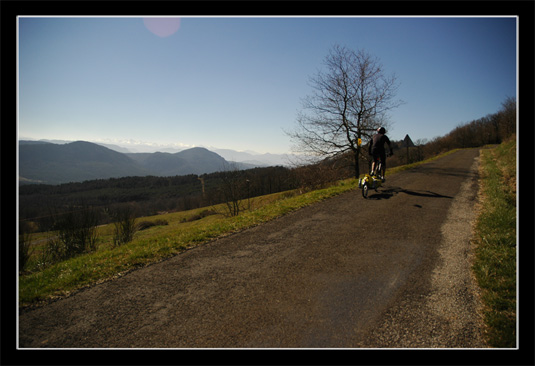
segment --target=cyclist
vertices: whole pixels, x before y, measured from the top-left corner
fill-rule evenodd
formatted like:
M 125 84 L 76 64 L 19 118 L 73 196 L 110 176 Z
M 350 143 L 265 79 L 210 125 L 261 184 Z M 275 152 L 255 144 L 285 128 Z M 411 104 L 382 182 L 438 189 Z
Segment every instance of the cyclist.
M 373 158 L 372 166 L 371 171 L 372 171 L 371 175 L 373 175 L 375 170 L 376 161 L 379 159 L 381 160 L 381 178 L 384 183 L 385 179 L 386 163 L 386 158 L 385 143 L 388 145 L 390 152 L 389 156 L 393 155 L 393 151 L 390 140 L 385 134 L 386 131 L 384 127 L 379 127 L 376 134 L 373 135 L 368 148 L 368 152 Z

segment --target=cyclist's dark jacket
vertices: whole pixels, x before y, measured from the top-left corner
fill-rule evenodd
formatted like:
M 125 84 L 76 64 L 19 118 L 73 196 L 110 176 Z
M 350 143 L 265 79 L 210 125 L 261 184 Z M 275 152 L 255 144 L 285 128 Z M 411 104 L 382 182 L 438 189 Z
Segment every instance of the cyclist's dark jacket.
M 385 146 L 384 148 L 385 142 L 389 147 L 391 153 L 392 149 L 391 144 L 389 139 L 386 135 L 377 133 L 373 135 L 368 148 L 368 153 L 371 155 L 377 154 L 378 155 L 384 155 L 385 153 Z

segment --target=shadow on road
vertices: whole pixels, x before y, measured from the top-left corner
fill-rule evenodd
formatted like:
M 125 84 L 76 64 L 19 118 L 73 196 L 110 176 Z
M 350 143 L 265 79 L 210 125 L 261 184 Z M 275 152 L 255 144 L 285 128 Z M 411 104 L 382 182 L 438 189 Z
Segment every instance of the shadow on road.
M 398 187 L 391 187 L 393 188 L 382 189 L 376 193 L 369 196 L 368 199 L 378 199 L 376 200 L 384 199 L 388 199 L 399 193 L 404 193 L 410 195 L 422 197 L 441 198 L 446 198 L 451 199 L 454 197 L 439 194 L 434 192 L 428 191 L 414 191 L 408 190 Z

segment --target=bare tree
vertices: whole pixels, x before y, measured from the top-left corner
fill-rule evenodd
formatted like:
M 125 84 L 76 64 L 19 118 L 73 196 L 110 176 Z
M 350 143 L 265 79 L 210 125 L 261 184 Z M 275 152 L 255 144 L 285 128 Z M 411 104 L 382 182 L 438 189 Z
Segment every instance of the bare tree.
M 502 104 L 502 108 L 499 112 L 500 120 L 499 119 L 501 135 L 502 140 L 510 136 L 514 133 L 516 133 L 516 120 L 517 122 L 516 113 L 516 98 L 512 97 L 508 97 Z
M 325 60 L 326 71 L 321 71 L 309 81 L 314 92 L 303 100 L 304 111 L 300 112 L 297 119 L 297 126 L 295 130 L 287 133 L 295 143 L 295 151 L 317 157 L 332 157 L 349 152 L 353 152 L 354 160 L 355 177 L 359 177 L 359 159 L 362 142 L 368 140 L 376 129 L 380 126 L 388 126 L 387 115 L 388 111 L 400 105 L 402 101 L 393 101 L 398 87 L 395 75 L 387 76 L 377 59 L 362 50 L 356 52 L 340 46 L 334 46 Z
M 116 208 L 115 212 L 113 213 L 114 223 L 115 228 L 113 241 L 115 246 L 125 244 L 133 240 L 134 235 L 138 228 L 136 221 L 136 213 L 137 207 L 133 204 L 129 204 L 127 203 Z
M 237 216 L 244 208 L 244 199 L 249 193 L 249 182 L 239 169 L 236 164 L 230 164 L 227 169 L 221 172 L 221 182 L 219 186 L 219 191 L 221 196 L 221 200 L 225 202 L 230 216 Z
M 57 260 L 62 260 L 74 257 L 87 251 L 88 252 L 96 250 L 97 236 L 97 228 L 99 221 L 99 213 L 97 209 L 82 204 L 78 207 L 74 205 L 70 207 L 68 212 L 56 215 L 54 226 L 57 231 L 57 236 L 51 240 L 57 243 L 51 243 L 51 248 L 54 248 L 55 254 Z

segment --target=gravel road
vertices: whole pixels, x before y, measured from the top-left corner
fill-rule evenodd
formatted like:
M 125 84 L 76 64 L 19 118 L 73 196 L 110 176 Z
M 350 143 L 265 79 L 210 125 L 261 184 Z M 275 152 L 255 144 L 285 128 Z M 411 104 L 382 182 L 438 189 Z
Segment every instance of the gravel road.
M 477 189 L 478 149 L 460 151 L 414 169 L 387 177 L 387 182 L 366 200 L 355 190 L 302 209 L 273 221 L 192 249 L 165 261 L 131 272 L 123 277 L 88 288 L 69 297 L 36 309 L 24 311 L 19 315 L 19 348 L 393 348 L 484 348 L 477 290 L 470 272 L 470 239 Z

